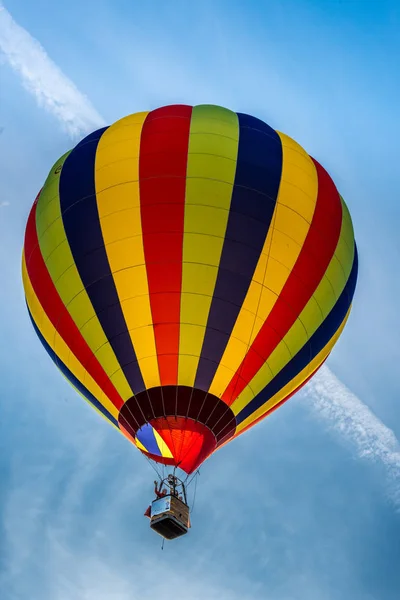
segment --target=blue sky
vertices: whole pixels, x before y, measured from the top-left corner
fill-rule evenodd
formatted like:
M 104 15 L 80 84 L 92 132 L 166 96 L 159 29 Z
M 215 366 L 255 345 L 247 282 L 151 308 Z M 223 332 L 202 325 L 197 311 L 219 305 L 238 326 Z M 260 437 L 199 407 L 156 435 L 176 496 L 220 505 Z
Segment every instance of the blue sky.
M 146 600 L 150 598 L 308 600 L 390 600 L 398 598 L 400 586 L 400 407 L 399 403 L 400 319 L 398 310 L 400 245 L 397 230 L 400 222 L 398 164 L 400 73 L 400 5 L 395 1 L 256 1 L 148 2 L 92 0 L 57 3 L 46 0 L 9 0 L 0 12 L 0 364 L 0 597 L 4 600 Z M 351 209 L 360 256 L 360 275 L 351 318 L 325 369 L 307 388 L 259 426 L 216 454 L 201 470 L 190 536 L 162 549 L 142 515 L 152 492 L 153 472 L 143 457 L 82 402 L 61 378 L 34 335 L 25 310 L 20 273 L 21 250 L 27 213 L 53 162 L 90 130 L 138 110 L 148 110 L 171 102 L 214 103 L 256 115 L 297 140 L 328 169 Z

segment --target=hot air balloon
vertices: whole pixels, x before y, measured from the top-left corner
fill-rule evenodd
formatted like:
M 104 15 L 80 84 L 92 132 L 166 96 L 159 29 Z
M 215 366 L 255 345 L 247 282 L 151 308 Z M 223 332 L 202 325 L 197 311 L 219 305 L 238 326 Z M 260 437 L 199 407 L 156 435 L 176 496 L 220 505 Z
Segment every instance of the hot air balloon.
M 88 135 L 55 163 L 34 203 L 27 222 L 22 267 L 27 308 L 38 337 L 58 368 L 79 393 L 150 460 L 192 473 L 218 448 L 244 432 L 285 402 L 318 370 L 333 348 L 349 316 L 357 275 L 357 254 L 350 214 L 327 171 L 296 142 L 255 117 L 212 105 L 175 105 L 133 114 Z

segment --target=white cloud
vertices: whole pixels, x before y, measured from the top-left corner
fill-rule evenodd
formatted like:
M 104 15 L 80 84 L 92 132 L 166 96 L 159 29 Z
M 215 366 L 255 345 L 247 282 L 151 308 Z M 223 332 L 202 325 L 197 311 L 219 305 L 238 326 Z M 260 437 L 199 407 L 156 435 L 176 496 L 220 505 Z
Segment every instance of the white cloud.
M 2 207 L 6 207 L 10 205 L 11 204 L 7 201 L 1 201 L 0 204 L 0 208 Z
M 62 124 L 65 130 L 72 136 L 78 136 L 89 132 L 104 125 L 103 119 L 94 108 L 86 96 L 81 93 L 73 83 L 49 57 L 39 42 L 30 35 L 26 30 L 16 23 L 4 6 L 0 5 L 0 50 L 11 67 L 19 74 L 26 89 L 34 95 L 39 105 L 55 116 Z
M 390 487 L 390 495 L 396 506 L 400 509 L 400 443 L 393 431 L 381 422 L 378 417 L 333 374 L 325 365 L 313 378 L 305 389 L 305 393 L 320 416 L 329 420 L 332 425 L 342 436 L 355 444 L 358 455 L 383 464 L 388 475 Z
M 254 587 L 246 576 L 220 580 L 219 572 L 203 571 L 201 554 L 189 567 L 186 559 L 184 569 L 180 571 L 170 554 L 175 552 L 175 546 L 168 545 L 161 551 L 161 538 L 153 537 L 142 514 L 145 506 L 142 489 L 150 489 L 151 474 L 138 454 L 118 453 L 119 439 L 111 428 L 104 426 L 98 435 L 99 423 L 96 423 L 96 437 L 90 426 L 91 416 L 88 411 L 88 421 L 84 420 L 77 435 L 59 438 L 59 448 L 48 448 L 38 464 L 33 461 L 25 471 L 25 451 L 14 450 L 12 479 L 6 491 L 2 520 L 5 542 L 3 560 L 4 570 L 0 575 L 0 589 L 5 588 L 5 600 L 16 597 L 26 598 L 39 590 L 42 600 L 69 600 L 73 598 L 84 600 L 140 600 L 180 598 L 183 589 L 185 600 L 249 600 L 256 595 L 244 592 Z M 119 533 L 121 525 L 131 531 L 129 547 Z M 107 466 L 107 456 L 112 454 L 109 465 L 116 467 L 103 479 Z M 93 487 L 96 492 L 95 503 L 90 511 L 86 510 L 91 497 L 93 502 Z M 126 520 L 132 512 L 138 519 Z M 137 521 L 143 521 L 142 528 L 138 529 Z M 47 407 L 45 413 L 52 413 L 52 408 Z M 99 481 L 107 482 L 105 486 L 99 485 Z M 109 548 L 104 557 L 104 546 Z M 123 555 L 121 545 L 127 554 Z M 144 529 L 146 538 L 141 535 Z
M 112 459 L 104 466 L 106 457 L 117 452 L 114 443 L 109 445 L 108 433 L 82 441 L 86 431 L 92 432 L 89 422 L 78 435 L 75 430 L 65 446 L 59 440 L 59 455 L 55 456 L 55 445 L 49 446 L 36 461 L 22 447 L 19 462 L 12 459 L 13 478 L 6 498 L 3 524 L 7 547 L 6 564 L 8 568 L 7 579 L 12 579 L 28 593 L 14 594 L 9 598 L 28 598 L 35 594 L 44 599 L 67 600 L 78 598 L 85 600 L 137 600 L 179 598 L 182 589 L 186 600 L 208 599 L 231 600 L 264 597 L 253 590 L 247 594 L 243 590 L 251 586 L 245 575 L 235 581 L 232 567 L 222 576 L 225 564 L 215 573 L 211 574 L 196 567 L 179 569 L 182 564 L 182 557 L 167 562 L 157 543 L 140 536 L 141 530 L 135 531 L 136 521 L 126 521 L 125 527 L 131 530 L 132 543 L 125 561 L 116 566 L 113 560 L 106 561 L 96 550 L 96 535 L 105 535 L 109 542 L 111 559 L 116 554 L 121 541 L 117 533 L 112 537 L 111 520 L 117 524 L 145 507 L 141 491 L 151 480 L 151 472 L 136 469 L 139 459 L 126 459 L 117 474 L 110 466 L 117 466 Z M 50 59 L 37 41 L 14 21 L 7 11 L 0 6 L 0 47 L 9 63 L 20 75 L 25 86 L 36 98 L 39 104 L 58 118 L 70 134 L 77 135 L 102 125 L 102 120 L 92 105 Z M 359 455 L 383 463 L 392 484 L 392 496 L 400 507 L 400 445 L 393 432 L 389 429 L 327 369 L 323 368 L 307 386 L 306 393 L 316 413 L 327 420 L 345 439 L 353 442 Z M 88 545 L 84 509 L 93 499 L 92 491 L 100 489 L 95 484 L 103 470 L 109 466 L 109 478 L 100 490 L 101 498 L 92 509 L 100 532 L 93 530 L 93 541 Z M 53 429 L 67 431 L 56 402 L 53 406 L 44 412 Z M 44 567 L 38 573 L 49 593 L 39 591 L 29 580 L 30 569 L 36 568 L 36 562 Z M 321 592 L 316 582 L 307 581 L 307 598 L 330 598 L 325 587 Z M 219 523 L 218 538 L 230 541 L 237 532 L 228 521 L 223 527 Z M 274 545 L 273 531 L 267 531 L 262 551 L 268 559 L 269 552 L 283 549 Z M 78 531 L 83 550 L 70 549 L 69 536 Z M 43 398 L 43 390 L 35 390 L 29 399 L 32 406 Z M 199 559 L 213 555 L 209 548 L 200 548 Z M 300 590 L 279 596 L 280 600 L 298 597 Z M 70 458 L 70 472 L 65 473 L 65 456 Z M 239 466 L 233 460 L 229 465 L 236 474 Z M 221 485 L 224 489 L 230 479 L 221 477 Z M 96 422 L 96 432 L 107 426 Z M 153 80 L 159 83 L 155 71 L 150 71 Z M 183 79 L 179 90 L 187 94 Z M 177 76 L 183 68 L 174 64 Z M 58 497 L 57 487 L 62 487 L 65 491 Z M 224 546 L 216 547 L 222 558 Z M 279 597 L 269 591 L 268 599 Z M 38 349 L 34 345 L 35 366 Z M 304 582 L 299 580 L 299 589 L 304 588 Z M 216 565 L 220 556 L 214 551 Z M 284 530 L 285 524 L 283 518 L 279 525 Z M 21 417 L 17 426 L 21 430 Z
M 241 589 L 235 591 L 233 582 L 224 584 L 214 579 L 212 575 L 204 573 L 202 579 L 198 577 L 196 565 L 193 565 L 193 571 L 187 570 L 181 573 L 177 564 L 174 569 L 165 565 L 161 559 L 162 554 L 158 546 L 151 559 L 136 556 L 129 568 L 125 565 L 113 568 L 97 557 L 85 556 L 77 556 L 69 552 L 53 540 L 50 571 L 56 574 L 50 585 L 53 600 L 69 600 L 74 597 L 84 600 L 150 600 L 157 597 L 161 600 L 169 600 L 175 598 L 183 598 L 187 600 L 249 600 L 254 597 Z M 157 561 L 156 552 L 161 554 Z M 244 586 L 249 583 L 245 577 Z

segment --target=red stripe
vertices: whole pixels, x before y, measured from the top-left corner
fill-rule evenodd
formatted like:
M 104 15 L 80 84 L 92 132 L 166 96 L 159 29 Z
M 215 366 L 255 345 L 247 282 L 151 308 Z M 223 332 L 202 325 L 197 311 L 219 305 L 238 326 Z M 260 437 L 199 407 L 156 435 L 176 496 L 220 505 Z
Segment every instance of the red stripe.
M 182 271 L 182 257 L 187 159 L 192 108 L 188 106 L 176 105 L 162 108 L 152 111 L 145 120 L 142 131 L 139 162 L 140 200 L 144 251 L 148 280 L 150 300 L 161 385 L 176 385 L 178 376 L 179 335 Z
M 212 432 L 203 424 L 184 417 L 160 417 L 150 421 L 151 424 L 166 444 L 174 456 L 174 464 L 189 474 L 201 465 L 205 460 L 216 448 L 216 439 Z M 159 458 L 155 459 L 161 462 Z
M 334 254 L 340 235 L 342 220 L 342 207 L 339 195 L 333 182 L 328 174 L 318 162 L 312 159 L 316 168 L 318 179 L 318 192 L 315 210 L 309 230 L 297 260 L 271 312 L 260 330 L 242 363 L 223 394 L 222 398 L 227 404 L 231 405 L 241 392 L 256 374 L 292 326 L 308 302 L 318 286 Z
M 32 286 L 45 313 L 55 328 L 72 352 L 116 407 L 119 410 L 123 404 L 123 400 L 119 394 L 83 337 L 62 301 L 54 285 L 43 259 L 39 245 L 36 227 L 36 216 L 37 198 L 31 210 L 26 227 L 24 248 L 27 270 Z

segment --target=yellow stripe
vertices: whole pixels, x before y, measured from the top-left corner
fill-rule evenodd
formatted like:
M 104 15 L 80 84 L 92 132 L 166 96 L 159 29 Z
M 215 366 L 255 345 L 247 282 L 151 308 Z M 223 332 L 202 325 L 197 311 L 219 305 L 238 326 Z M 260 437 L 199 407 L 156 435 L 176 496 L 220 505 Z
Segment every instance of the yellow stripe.
M 97 202 L 102 232 L 108 259 L 123 313 L 144 381 L 147 388 L 160 385 L 159 373 L 144 254 L 141 220 L 139 189 L 139 164 L 140 142 L 143 124 L 148 113 L 143 112 L 131 115 L 118 121 L 104 132 L 97 147 L 95 167 L 95 179 Z
M 236 168 L 239 132 L 238 119 L 237 114 L 217 106 L 201 105 L 193 108 L 190 128 L 186 188 L 184 226 L 180 338 L 178 375 L 178 383 L 182 385 L 193 386 L 200 356 L 216 281 L 229 213 Z
M 40 332 L 50 347 L 71 372 L 105 408 L 115 419 L 118 419 L 118 410 L 108 398 L 84 367 L 75 356 L 58 333 L 44 311 L 39 301 L 33 288 L 27 272 L 24 252 L 22 262 L 22 275 L 25 294 L 28 306 L 33 319 Z
M 164 458 L 173 458 L 173 455 L 165 442 L 155 429 L 153 428 L 154 435 L 159 449 L 161 454 Z
M 149 453 L 147 449 L 145 447 L 139 440 L 140 439 L 136 438 L 135 441 L 137 448 L 142 451 L 148 454 Z
M 256 411 L 253 413 L 238 426 L 234 437 L 237 437 L 244 428 L 248 426 L 261 416 L 267 416 L 273 407 L 299 387 L 322 363 L 329 354 L 340 335 L 345 325 L 351 310 L 351 306 L 350 306 L 339 328 L 327 344 L 313 360 L 300 373 Z
M 68 311 L 88 345 L 109 377 L 119 368 L 119 363 L 110 344 L 103 330 L 78 272 L 66 235 L 61 213 L 59 193 L 59 181 L 61 168 L 70 152 L 68 152 L 57 161 L 51 170 L 40 195 L 36 211 L 36 223 L 40 248 L 45 263 L 55 287 Z M 113 379 L 113 383 L 120 395 L 125 400 L 132 396 L 132 391 L 126 379 L 125 375 L 121 372 L 120 376 Z
M 342 201 L 342 222 L 340 235 L 335 252 L 322 279 L 314 293 L 297 319 L 286 335 L 279 343 L 264 364 L 230 407 L 236 415 L 278 374 L 303 347 L 323 322 L 335 305 L 346 284 L 352 268 L 354 256 L 354 242 L 351 218 L 343 200 Z
M 309 230 L 316 204 L 318 188 L 318 179 L 314 163 L 302 147 L 286 135 L 279 133 L 282 144 L 282 175 L 274 213 L 269 231 L 249 289 L 226 348 L 210 388 L 210 393 L 221 396 L 239 367 L 251 345 L 268 317 L 290 274 L 297 260 Z

